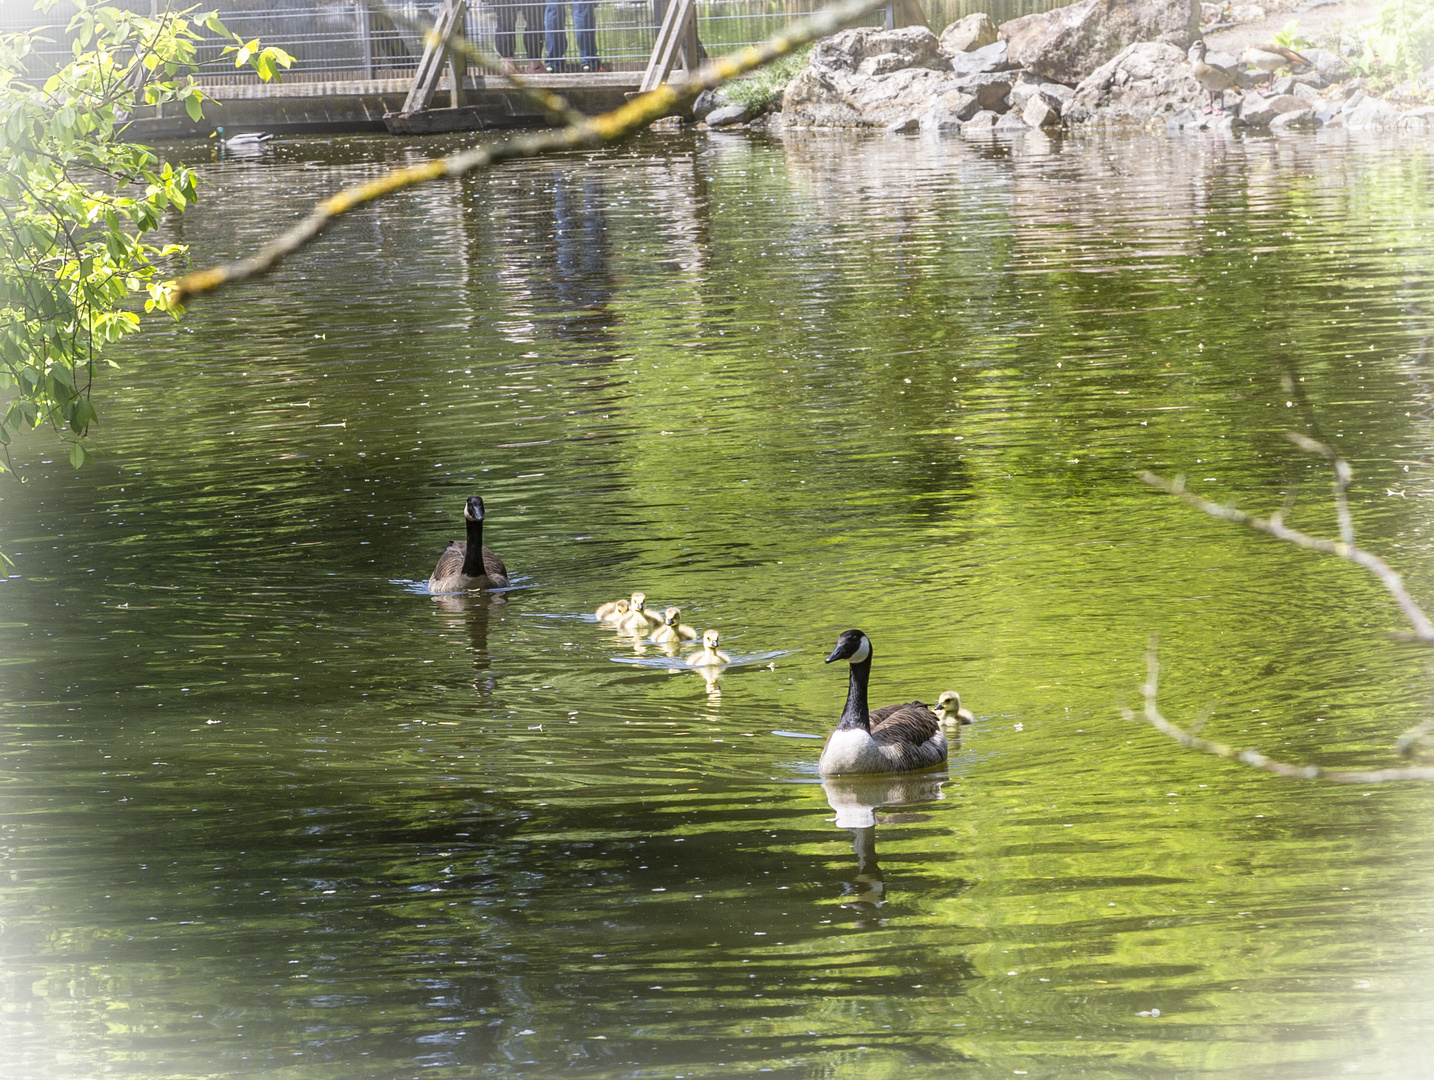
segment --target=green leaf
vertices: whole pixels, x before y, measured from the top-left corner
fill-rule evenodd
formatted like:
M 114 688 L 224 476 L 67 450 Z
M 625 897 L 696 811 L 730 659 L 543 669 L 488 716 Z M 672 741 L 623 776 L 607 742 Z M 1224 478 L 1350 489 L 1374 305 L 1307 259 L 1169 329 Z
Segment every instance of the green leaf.
M 193 94 L 186 98 L 185 103 L 185 108 L 188 115 L 192 121 L 197 122 L 202 119 L 202 107 L 201 100 L 198 94 Z
M 87 453 L 81 444 L 77 442 L 73 444 L 70 456 L 70 460 L 73 466 L 77 469 L 83 466 L 87 458 Z

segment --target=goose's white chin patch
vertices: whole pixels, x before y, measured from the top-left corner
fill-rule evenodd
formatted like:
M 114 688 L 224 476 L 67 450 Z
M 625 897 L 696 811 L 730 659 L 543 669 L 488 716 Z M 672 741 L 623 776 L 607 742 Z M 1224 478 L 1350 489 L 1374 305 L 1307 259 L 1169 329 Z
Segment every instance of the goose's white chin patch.
M 856 652 L 847 659 L 849 663 L 854 664 L 863 662 L 870 658 L 871 654 L 871 648 L 869 640 L 864 635 Z

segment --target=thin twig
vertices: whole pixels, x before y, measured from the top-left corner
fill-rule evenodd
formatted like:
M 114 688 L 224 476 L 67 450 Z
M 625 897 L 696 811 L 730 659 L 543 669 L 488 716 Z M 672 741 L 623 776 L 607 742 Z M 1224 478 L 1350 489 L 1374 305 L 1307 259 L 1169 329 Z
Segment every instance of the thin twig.
M 1236 761 L 1282 777 L 1298 779 L 1314 779 L 1351 784 L 1369 784 L 1414 780 L 1434 780 L 1434 766 L 1416 766 L 1369 770 L 1353 770 L 1331 769 L 1313 765 L 1294 765 L 1274 760 L 1255 750 L 1241 750 L 1223 743 L 1205 739 L 1184 730 L 1162 716 L 1157 706 L 1159 667 L 1155 640 L 1153 636 L 1147 652 L 1147 679 L 1142 688 L 1144 700 L 1143 718 L 1155 728 L 1188 748 Z M 1133 721 L 1136 717 L 1132 710 L 1125 708 L 1121 710 L 1126 719 Z
M 1337 494 L 1342 510 L 1340 527 L 1342 535 L 1350 538 L 1334 541 L 1309 535 L 1286 526 L 1278 515 L 1263 519 L 1229 506 L 1210 502 L 1185 490 L 1182 477 L 1173 482 L 1146 471 L 1138 474 L 1144 482 L 1169 493 L 1210 516 L 1236 522 L 1308 550 L 1333 555 L 1362 567 L 1375 576 L 1394 599 L 1413 629 L 1415 640 L 1434 644 L 1434 625 L 1405 588 L 1401 576 L 1379 557 L 1352 543 L 1353 530 L 1342 494 L 1350 479 L 1349 466 L 1329 448 L 1302 435 L 1292 435 L 1291 440 L 1301 447 L 1326 456 L 1335 463 Z
M 637 97 L 617 109 L 558 130 L 478 147 L 419 165 L 394 170 L 374 180 L 339 192 L 317 205 L 306 218 L 246 259 L 194 273 L 166 284 L 167 303 L 177 305 L 230 284 L 263 275 L 314 240 L 342 214 L 374 200 L 432 180 L 456 176 L 505 161 L 534 157 L 553 152 L 611 145 L 632 136 L 654 120 L 670 114 L 694 100 L 703 91 L 770 62 L 819 37 L 826 36 L 880 7 L 884 0 L 846 0 L 793 23 L 783 34 L 702 67 L 678 89 L 666 84 Z

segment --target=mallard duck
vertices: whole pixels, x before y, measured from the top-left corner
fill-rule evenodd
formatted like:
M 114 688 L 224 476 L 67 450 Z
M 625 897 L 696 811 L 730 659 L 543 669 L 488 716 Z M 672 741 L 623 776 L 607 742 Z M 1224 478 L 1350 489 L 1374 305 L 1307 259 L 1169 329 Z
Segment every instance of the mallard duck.
M 947 745 L 938 716 L 920 701 L 884 707 L 873 712 L 868 710 L 868 686 L 872 657 L 871 641 L 862 631 L 853 629 L 842 632 L 826 663 L 847 660 L 850 669 L 848 696 L 838 725 L 827 738 L 818 763 L 821 775 L 894 773 L 922 770 L 941 764 L 947 760 Z
M 1209 93 L 1210 103 L 1205 112 L 1210 112 L 1216 109 L 1216 96 L 1219 95 L 1218 111 L 1223 114 L 1223 96 L 1224 92 L 1237 86 L 1235 72 L 1223 66 L 1207 62 L 1207 47 L 1204 39 L 1198 39 L 1190 49 L 1193 77 Z
M 709 667 L 730 663 L 730 656 L 717 648 L 719 641 L 719 632 L 713 629 L 705 630 L 702 636 L 702 649 L 688 657 L 686 663 L 692 667 Z
M 631 609 L 629 599 L 624 598 L 602 604 L 595 612 L 595 616 L 598 620 L 621 622 Z
M 274 134 L 265 132 L 246 132 L 226 137 L 224 126 L 217 126 L 215 130 L 210 137 L 218 139 L 222 148 L 233 151 L 260 148 L 266 143 L 274 139 Z
M 1239 61 L 1248 66 L 1268 73 L 1267 90 L 1271 89 L 1275 73 L 1282 68 L 1288 67 L 1293 72 L 1298 73 L 1310 70 L 1315 66 L 1313 61 L 1294 50 L 1272 42 L 1249 46 L 1240 54 Z
M 451 541 L 442 553 L 428 582 L 431 593 L 450 593 L 486 588 L 505 588 L 509 583 L 504 563 L 492 550 L 482 545 L 484 510 L 483 500 L 477 496 L 470 496 L 466 502 L 464 512 L 467 535 L 466 541 Z
M 691 641 L 697 638 L 697 632 L 691 627 L 680 622 L 681 612 L 677 607 L 670 607 L 664 610 L 663 623 L 654 630 L 651 636 L 654 641 L 661 643 L 666 642 Z
M 962 707 L 959 692 L 949 690 L 941 693 L 934 711 L 943 723 L 951 725 L 968 725 L 974 723 L 974 715 L 968 710 Z
M 645 635 L 662 623 L 662 617 L 645 608 L 645 593 L 633 592 L 630 602 L 628 615 L 617 624 L 625 632 Z

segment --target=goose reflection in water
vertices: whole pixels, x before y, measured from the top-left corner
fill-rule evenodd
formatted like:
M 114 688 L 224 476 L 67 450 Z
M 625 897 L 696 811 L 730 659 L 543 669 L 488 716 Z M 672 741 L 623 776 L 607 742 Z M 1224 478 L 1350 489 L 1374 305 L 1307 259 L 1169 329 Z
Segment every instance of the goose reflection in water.
M 440 594 L 432 596 L 432 601 L 444 618 L 444 625 L 450 630 L 467 635 L 472 652 L 475 674 L 474 687 L 482 698 L 489 698 L 496 690 L 496 681 L 490 672 L 491 660 L 488 645 L 488 628 L 491 611 L 508 603 L 504 595 L 478 592 Z
M 880 909 L 885 901 L 885 884 L 876 851 L 876 827 L 879 821 L 886 824 L 926 821 L 926 815 L 915 813 L 877 814 L 878 808 L 900 809 L 945 799 L 941 789 L 947 777 L 943 774 L 835 777 L 824 779 L 822 785 L 835 816 L 835 826 L 851 831 L 853 851 L 857 858 L 857 876 L 844 887 L 842 906 L 857 913 L 859 927 L 880 925 Z

